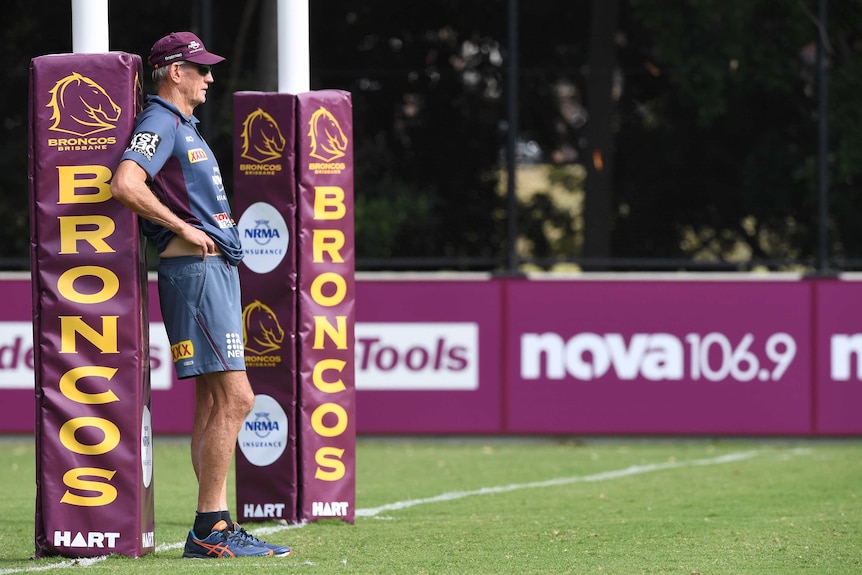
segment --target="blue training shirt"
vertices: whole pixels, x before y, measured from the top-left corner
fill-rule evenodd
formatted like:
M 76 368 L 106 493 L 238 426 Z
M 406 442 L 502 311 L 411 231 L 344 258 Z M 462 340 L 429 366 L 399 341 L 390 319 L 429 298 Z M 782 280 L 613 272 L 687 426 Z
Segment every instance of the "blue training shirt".
M 195 116 L 186 117 L 172 104 L 157 96 L 149 95 L 145 107 L 136 117 L 133 136 L 120 160 L 132 159 L 147 172 L 149 185 L 159 200 L 183 220 L 207 233 L 230 262 L 236 266 L 243 257 L 239 233 L 234 222 L 218 164 L 213 153 L 196 128 L 199 121 Z M 142 218 L 141 223 L 144 234 L 153 241 L 158 252 L 163 251 L 175 234 L 168 229 Z

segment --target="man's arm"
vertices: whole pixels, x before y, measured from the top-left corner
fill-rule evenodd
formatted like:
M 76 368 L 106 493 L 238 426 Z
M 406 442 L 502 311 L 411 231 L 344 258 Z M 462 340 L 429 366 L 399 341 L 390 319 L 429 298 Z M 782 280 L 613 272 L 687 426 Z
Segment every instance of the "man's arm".
M 143 168 L 131 160 L 122 160 L 119 165 L 111 182 L 111 193 L 118 200 L 140 216 L 170 230 L 183 239 L 201 249 L 201 256 L 205 259 L 207 255 L 216 253 L 216 246 L 213 240 L 203 231 L 185 222 L 176 215 L 153 194 L 146 182 L 147 175 Z

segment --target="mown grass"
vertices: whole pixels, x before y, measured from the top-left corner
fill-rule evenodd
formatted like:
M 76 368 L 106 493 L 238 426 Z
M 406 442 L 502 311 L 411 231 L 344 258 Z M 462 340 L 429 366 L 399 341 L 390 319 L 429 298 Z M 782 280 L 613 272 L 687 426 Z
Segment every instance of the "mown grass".
M 778 574 L 810 573 L 820 575 L 862 573 L 862 441 L 647 440 L 627 439 L 586 440 L 506 438 L 421 439 L 360 439 L 357 448 L 357 517 L 355 526 L 332 520 L 287 528 L 271 523 L 245 525 L 263 538 L 295 547 L 288 558 L 209 561 L 182 560 L 180 547 L 192 520 L 195 490 L 185 440 L 155 438 L 156 524 L 157 553 L 137 559 L 117 556 L 76 565 L 66 558 L 28 559 L 33 553 L 35 454 L 31 439 L 9 438 L 0 441 L 0 575 L 29 572 L 146 574 L 244 571 L 249 568 L 261 573 L 356 574 Z

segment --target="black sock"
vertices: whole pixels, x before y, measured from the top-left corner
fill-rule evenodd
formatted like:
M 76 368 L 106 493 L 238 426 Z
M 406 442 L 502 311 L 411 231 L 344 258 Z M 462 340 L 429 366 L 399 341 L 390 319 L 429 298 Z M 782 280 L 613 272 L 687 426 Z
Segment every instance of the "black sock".
M 222 511 L 217 511 L 215 512 L 196 512 L 193 530 L 196 536 L 200 539 L 206 538 L 212 531 L 214 526 L 222 519 Z M 232 523 L 228 525 L 232 528 Z

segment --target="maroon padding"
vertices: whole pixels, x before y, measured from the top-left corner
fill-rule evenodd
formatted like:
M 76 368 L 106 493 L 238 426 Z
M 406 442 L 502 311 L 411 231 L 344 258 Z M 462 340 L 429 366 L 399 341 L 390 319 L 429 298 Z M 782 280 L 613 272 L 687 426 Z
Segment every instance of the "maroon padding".
M 337 518 L 350 523 L 354 522 L 356 445 L 354 332 L 355 316 L 355 285 L 352 104 L 349 92 L 329 90 L 299 94 L 297 106 L 297 129 L 299 281 L 299 422 L 301 474 L 300 518 L 309 521 L 325 518 Z
M 146 307 L 146 275 L 135 215 L 110 196 L 109 182 L 129 138 L 140 100 L 142 66 L 138 56 L 122 53 L 86 55 L 68 54 L 37 57 L 31 61 L 30 139 L 31 249 L 35 368 L 37 475 L 35 536 L 36 556 L 92 557 L 115 553 L 136 557 L 154 550 L 154 531 L 149 378 L 148 323 Z
M 239 268 L 244 312 L 244 341 L 247 372 L 259 403 L 244 423 L 238 442 L 236 461 L 236 492 L 238 518 L 244 522 L 282 519 L 293 523 L 297 518 L 298 482 L 297 478 L 296 373 L 296 304 L 295 177 L 295 96 L 277 93 L 239 92 L 234 95 L 234 196 L 235 212 L 243 245 L 244 259 Z M 261 396 L 269 396 L 281 409 L 262 402 Z

